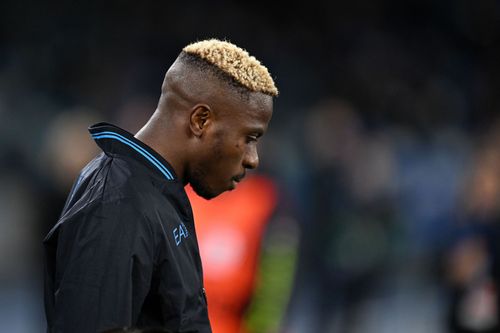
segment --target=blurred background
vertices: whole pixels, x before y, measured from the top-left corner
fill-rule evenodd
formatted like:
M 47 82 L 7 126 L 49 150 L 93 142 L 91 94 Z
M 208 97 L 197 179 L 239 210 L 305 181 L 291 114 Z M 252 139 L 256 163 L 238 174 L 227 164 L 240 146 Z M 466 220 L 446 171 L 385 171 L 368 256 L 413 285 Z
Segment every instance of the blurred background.
M 216 272 L 215 278 L 230 264 L 247 260 L 246 277 L 225 277 L 247 289 L 235 302 L 221 305 L 224 311 L 232 312 L 242 330 L 251 333 L 360 332 L 500 332 L 500 251 L 498 242 L 500 230 L 500 2 L 492 0 L 346 1 L 265 2 L 203 1 L 59 1 L 9 0 L 0 2 L 0 322 L 2 332 L 42 332 L 45 328 L 42 292 L 42 240 L 59 215 L 67 193 L 80 168 L 99 152 L 85 129 L 94 122 L 109 121 L 135 133 L 155 109 L 163 76 L 183 46 L 193 41 L 213 37 L 229 40 L 247 49 L 269 68 L 280 90 L 270 129 L 260 144 L 261 166 L 256 178 L 266 201 L 244 201 L 247 212 L 262 207 L 262 214 L 247 214 L 257 222 L 251 238 L 225 244 L 218 252 L 209 244 L 221 244 L 208 238 L 201 246 L 206 272 Z M 215 308 L 218 290 L 213 288 L 212 297 Z M 248 200 L 262 192 L 249 191 Z M 246 242 L 249 256 L 240 245 Z M 236 232 L 226 239 L 239 239 Z M 233 248 L 230 259 L 223 255 Z

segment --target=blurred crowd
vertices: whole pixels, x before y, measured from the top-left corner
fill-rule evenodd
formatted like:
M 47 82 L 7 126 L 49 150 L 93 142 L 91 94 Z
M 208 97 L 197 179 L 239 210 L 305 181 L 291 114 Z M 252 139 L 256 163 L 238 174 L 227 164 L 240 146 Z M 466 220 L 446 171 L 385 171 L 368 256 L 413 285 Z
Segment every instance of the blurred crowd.
M 24 0 L 0 4 L 0 323 L 7 332 L 39 332 L 44 329 L 41 243 L 45 234 L 56 221 L 68 191 L 80 168 L 99 152 L 85 129 L 94 122 L 109 121 L 135 133 L 155 109 L 164 72 L 185 43 L 207 37 L 227 38 L 246 48 L 269 67 L 280 89 L 269 131 L 260 143 L 260 174 L 273 181 L 277 201 L 256 241 L 260 248 L 250 293 L 244 301 L 243 324 L 250 333 L 295 333 L 318 332 L 367 333 L 500 332 L 500 197 L 500 7 L 497 1 L 370 1 L 267 4 L 222 1 L 209 4 L 199 0 L 181 4 L 89 1 L 82 3 L 56 1 L 49 3 Z

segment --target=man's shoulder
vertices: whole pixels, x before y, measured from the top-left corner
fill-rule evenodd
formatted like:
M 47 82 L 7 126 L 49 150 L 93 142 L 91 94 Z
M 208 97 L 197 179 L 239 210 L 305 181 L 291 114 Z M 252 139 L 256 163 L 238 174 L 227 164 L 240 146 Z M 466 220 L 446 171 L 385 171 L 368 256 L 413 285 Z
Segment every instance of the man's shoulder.
M 107 220 L 119 222 L 124 228 L 132 224 L 154 225 L 153 220 L 148 208 L 155 203 L 152 193 L 154 189 L 147 180 L 134 174 L 134 167 L 125 159 L 104 154 L 100 154 L 86 166 L 82 170 L 67 198 L 67 202 L 57 223 L 48 235 L 47 240 L 53 232 L 61 228 L 65 229 L 74 227 L 81 228 L 90 227 L 101 221 Z
M 69 195 L 61 216 L 60 220 L 74 220 L 81 216 L 91 215 L 98 211 L 107 211 L 124 212 L 136 218 L 152 221 L 157 221 L 159 217 L 169 220 L 174 219 L 183 210 L 178 207 L 179 203 L 175 201 L 176 196 L 165 188 L 177 186 L 168 182 L 159 182 L 155 176 L 150 174 L 149 170 L 135 164 L 134 160 L 119 156 L 110 156 L 101 154 L 88 164 L 82 171 Z
M 150 212 L 170 212 L 174 214 L 190 215 L 183 211 L 190 209 L 189 201 L 182 184 L 177 180 L 166 180 L 159 174 L 154 172 L 143 164 L 133 159 L 126 156 L 114 156 L 109 164 L 109 170 L 106 170 L 105 185 L 103 191 L 103 199 L 107 201 L 115 201 L 118 199 L 126 199 L 134 201 L 136 205 L 142 209 L 146 209 Z
M 125 159 L 101 153 L 83 168 L 75 182 L 69 194 L 61 217 L 82 210 L 90 209 L 98 205 L 125 202 L 139 197 L 141 192 L 147 192 L 148 182 L 144 181 L 144 177 L 138 177 L 134 172 L 134 167 L 130 162 Z M 139 187 L 143 188 L 142 191 Z
M 150 172 L 139 163 L 125 156 L 117 155 L 107 155 L 103 153 L 97 157 L 92 161 L 83 169 L 77 182 L 75 187 L 81 187 L 80 192 L 93 192 L 93 196 L 97 196 L 101 201 L 110 202 L 126 199 L 139 199 L 142 195 L 155 193 L 155 185 Z M 78 191 L 80 189 L 74 188 Z

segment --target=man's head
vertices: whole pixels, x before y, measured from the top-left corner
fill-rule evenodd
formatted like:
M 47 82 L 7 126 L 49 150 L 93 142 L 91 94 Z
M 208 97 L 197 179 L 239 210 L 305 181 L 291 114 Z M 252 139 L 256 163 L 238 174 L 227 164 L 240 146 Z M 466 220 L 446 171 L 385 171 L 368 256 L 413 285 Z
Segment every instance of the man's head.
M 175 142 L 164 143 L 183 147 L 181 153 L 177 149 L 176 156 L 172 156 L 173 149 L 163 147 L 175 170 L 185 183 L 190 183 L 195 191 L 201 196 L 208 199 L 212 198 L 227 190 L 233 189 L 238 181 L 245 175 L 245 169 L 255 169 L 258 165 L 257 140 L 265 133 L 272 114 L 273 99 L 278 93 L 273 81 L 266 68 L 244 50 L 230 43 L 217 40 L 208 40 L 187 45 L 166 74 L 162 89 L 162 94 L 157 111 L 153 117 L 155 123 L 166 124 L 170 139 L 175 132 Z

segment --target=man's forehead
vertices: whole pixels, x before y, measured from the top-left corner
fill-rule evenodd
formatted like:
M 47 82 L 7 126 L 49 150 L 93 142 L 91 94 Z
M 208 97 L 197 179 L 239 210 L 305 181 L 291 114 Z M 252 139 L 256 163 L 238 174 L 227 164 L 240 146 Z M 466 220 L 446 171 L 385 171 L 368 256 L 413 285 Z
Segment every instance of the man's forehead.
M 265 131 L 272 115 L 272 97 L 262 94 L 263 96 L 252 95 L 248 99 L 241 103 L 232 110 L 232 118 L 243 126 L 261 133 Z
M 264 116 L 271 112 L 273 108 L 273 100 L 271 96 L 256 92 L 251 92 L 245 96 L 240 96 L 236 103 L 238 105 L 237 109 L 245 114 L 249 115 L 253 117 L 257 117 Z
M 269 95 L 259 92 L 250 92 L 249 101 L 250 106 L 253 108 L 263 109 L 268 110 L 272 110 L 273 106 L 273 97 Z

